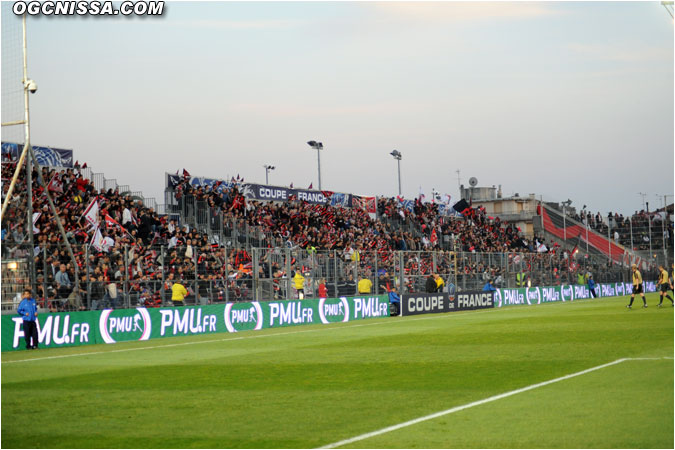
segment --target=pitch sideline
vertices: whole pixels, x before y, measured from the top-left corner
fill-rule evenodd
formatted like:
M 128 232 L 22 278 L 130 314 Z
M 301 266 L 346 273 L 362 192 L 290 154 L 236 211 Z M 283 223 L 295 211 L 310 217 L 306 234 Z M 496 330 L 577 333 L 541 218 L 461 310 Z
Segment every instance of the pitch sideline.
M 673 357 L 637 357 L 633 358 L 624 358 L 616 360 L 612 362 L 597 366 L 578 372 L 528 386 L 473 402 L 435 413 L 405 422 L 368 433 L 320 447 L 320 449 L 330 449 L 360 441 L 433 419 L 491 402 L 515 395 L 524 392 L 579 376 L 628 361 L 663 360 L 672 360 Z

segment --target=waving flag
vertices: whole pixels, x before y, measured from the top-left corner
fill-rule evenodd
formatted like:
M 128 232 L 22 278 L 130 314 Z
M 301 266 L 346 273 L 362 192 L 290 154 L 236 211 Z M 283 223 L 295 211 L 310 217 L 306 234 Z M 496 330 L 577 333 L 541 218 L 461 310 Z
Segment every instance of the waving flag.
M 42 214 L 41 212 L 36 212 L 34 213 L 33 214 L 32 220 L 33 230 L 34 234 L 38 234 L 40 231 L 35 225 L 37 221 Z
M 52 178 L 47 187 L 49 189 L 48 190 L 60 193 L 64 192 L 63 188 L 63 184 L 59 178 L 58 179 L 58 174 L 55 174 Z
M 85 211 L 83 215 L 86 221 L 95 228 L 98 228 L 99 222 L 99 216 L 98 218 L 99 208 L 98 197 L 95 197 Z
M 95 232 L 89 245 L 98 251 L 101 252 L 103 251 L 103 247 L 104 239 L 101 233 L 99 228 L 97 227 Z

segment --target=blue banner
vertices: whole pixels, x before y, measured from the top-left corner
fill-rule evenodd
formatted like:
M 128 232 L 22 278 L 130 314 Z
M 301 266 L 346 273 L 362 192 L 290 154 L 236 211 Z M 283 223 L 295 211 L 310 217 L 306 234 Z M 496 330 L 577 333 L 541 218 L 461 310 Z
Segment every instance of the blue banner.
M 33 150 L 38 163 L 43 166 L 48 166 L 72 168 L 73 166 L 73 152 L 74 151 L 47 147 L 33 146 Z M 17 159 L 23 149 L 23 145 L 15 143 L 2 142 L 2 154 L 3 160 L 7 158 L 13 160 Z

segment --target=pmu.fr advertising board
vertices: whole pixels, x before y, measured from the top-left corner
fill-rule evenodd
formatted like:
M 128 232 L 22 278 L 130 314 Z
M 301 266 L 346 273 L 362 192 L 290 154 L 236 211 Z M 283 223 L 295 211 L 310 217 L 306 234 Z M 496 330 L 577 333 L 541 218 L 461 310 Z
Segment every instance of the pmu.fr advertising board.
M 217 333 L 248 331 L 307 324 L 327 324 L 375 318 L 389 317 L 389 301 L 386 295 L 372 296 L 330 298 L 281 301 L 247 302 L 197 306 L 123 309 L 79 312 L 44 313 L 38 315 L 37 326 L 39 347 L 57 347 L 119 342 L 136 340 L 141 341 L 158 338 Z M 2 315 L 2 351 L 18 350 L 25 347 L 25 341 L 22 318 L 18 315 Z
M 447 293 L 421 294 L 403 294 L 401 304 L 401 315 L 405 316 L 414 315 L 436 313 L 444 313 L 457 311 L 461 311 L 494 308 L 494 292 L 472 291 L 451 295 Z

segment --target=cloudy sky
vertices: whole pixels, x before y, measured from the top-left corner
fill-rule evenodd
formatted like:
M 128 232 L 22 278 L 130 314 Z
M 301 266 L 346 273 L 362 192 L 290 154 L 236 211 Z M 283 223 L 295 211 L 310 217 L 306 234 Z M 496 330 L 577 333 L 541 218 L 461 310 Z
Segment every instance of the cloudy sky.
M 403 196 L 415 197 L 421 188 L 428 198 L 432 189 L 458 197 L 458 169 L 462 184 L 477 176 L 480 186 L 502 185 L 504 195 L 533 193 L 553 202 L 571 198 L 574 206 L 588 205 L 593 211 L 630 213 L 642 207 L 642 191 L 651 207 L 662 204 L 662 194 L 673 194 L 673 65 L 673 21 L 659 2 L 483 3 L 331 2 L 167 2 L 163 16 L 155 18 L 28 18 L 29 76 L 38 82 L 39 92 L 31 98 L 33 144 L 73 149 L 77 160 L 163 203 L 164 173 L 184 168 L 194 175 L 227 178 L 238 174 L 251 182 L 265 182 L 264 164 L 276 165 L 269 184 L 317 187 L 317 155 L 305 141 L 322 140 L 322 189 L 361 194 L 394 196 L 397 192 L 396 162 L 388 153 L 397 148 L 401 153 Z M 3 3 L 3 28 L 6 24 L 8 4 Z M 3 29 L 3 64 L 8 39 Z M 3 84 L 3 97 L 12 89 Z

